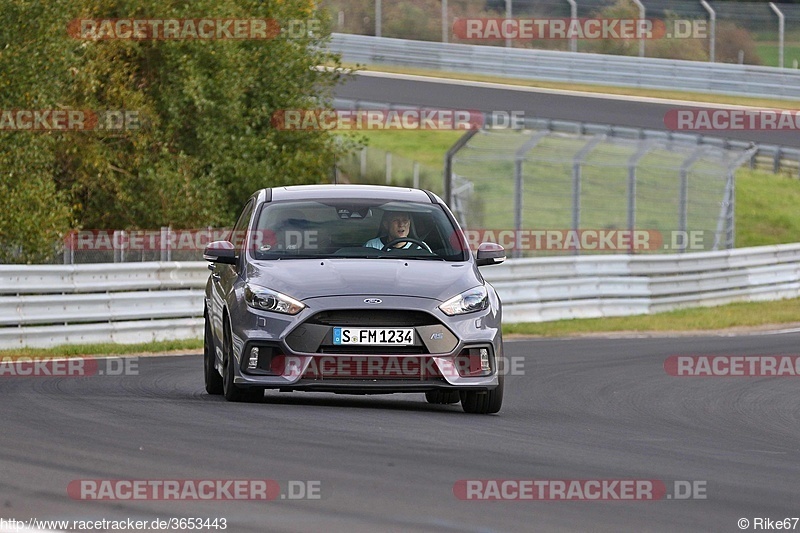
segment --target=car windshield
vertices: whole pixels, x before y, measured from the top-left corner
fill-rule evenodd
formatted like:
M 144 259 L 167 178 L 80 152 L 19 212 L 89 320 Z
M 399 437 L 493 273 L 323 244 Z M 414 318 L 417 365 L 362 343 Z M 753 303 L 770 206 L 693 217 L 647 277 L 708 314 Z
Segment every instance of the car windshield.
M 263 205 L 251 233 L 248 245 L 253 256 L 260 260 L 339 258 L 366 258 L 383 259 L 394 258 L 447 261 L 465 261 L 468 257 L 466 247 L 456 228 L 440 205 L 411 202 L 392 201 L 388 202 L 366 201 L 362 199 L 342 200 L 271 201 Z

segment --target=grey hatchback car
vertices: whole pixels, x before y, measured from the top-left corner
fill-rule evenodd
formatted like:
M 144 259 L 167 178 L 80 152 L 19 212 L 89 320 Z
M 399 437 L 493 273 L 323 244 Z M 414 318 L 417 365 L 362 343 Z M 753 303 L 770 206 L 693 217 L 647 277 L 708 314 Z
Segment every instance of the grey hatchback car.
M 493 287 L 484 280 L 477 267 L 500 263 L 506 258 L 502 246 L 483 242 L 474 256 L 455 218 L 444 202 L 432 192 L 407 188 L 353 185 L 303 185 L 259 190 L 248 200 L 227 241 L 212 241 L 203 252 L 211 273 L 205 289 L 205 325 L 204 370 L 206 391 L 233 401 L 258 401 L 267 389 L 357 394 L 424 393 L 429 404 L 461 404 L 465 413 L 498 413 L 503 397 L 501 303 Z

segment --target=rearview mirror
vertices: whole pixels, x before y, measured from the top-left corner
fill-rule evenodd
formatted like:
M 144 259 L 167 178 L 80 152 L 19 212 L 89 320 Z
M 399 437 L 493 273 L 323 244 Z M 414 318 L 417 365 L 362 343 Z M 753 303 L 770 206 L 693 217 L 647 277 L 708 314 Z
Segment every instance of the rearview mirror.
M 482 266 L 499 264 L 505 261 L 506 257 L 504 248 L 498 244 L 490 242 L 484 242 L 479 245 L 476 257 L 477 266 Z
M 205 249 L 203 255 L 203 259 L 211 262 L 215 262 L 227 264 L 236 264 L 236 251 L 234 245 L 228 241 L 215 241 L 208 244 Z

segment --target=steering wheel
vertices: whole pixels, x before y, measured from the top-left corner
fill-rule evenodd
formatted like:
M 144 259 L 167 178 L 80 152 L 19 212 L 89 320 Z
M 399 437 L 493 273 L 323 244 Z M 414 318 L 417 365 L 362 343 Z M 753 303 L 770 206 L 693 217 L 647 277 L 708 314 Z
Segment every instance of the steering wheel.
M 407 237 L 402 237 L 394 239 L 389 242 L 383 247 L 382 251 L 386 252 L 391 250 L 394 244 L 401 242 L 410 242 L 418 245 L 422 247 L 430 253 L 433 254 L 431 248 L 423 241 L 419 239 Z

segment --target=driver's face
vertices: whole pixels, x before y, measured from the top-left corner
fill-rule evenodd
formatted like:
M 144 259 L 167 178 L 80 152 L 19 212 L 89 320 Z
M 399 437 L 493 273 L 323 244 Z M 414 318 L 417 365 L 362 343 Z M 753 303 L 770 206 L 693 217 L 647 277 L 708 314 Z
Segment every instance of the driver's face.
M 410 229 L 410 219 L 408 215 L 404 214 L 397 214 L 388 219 L 388 232 L 391 239 L 403 238 L 408 236 Z

